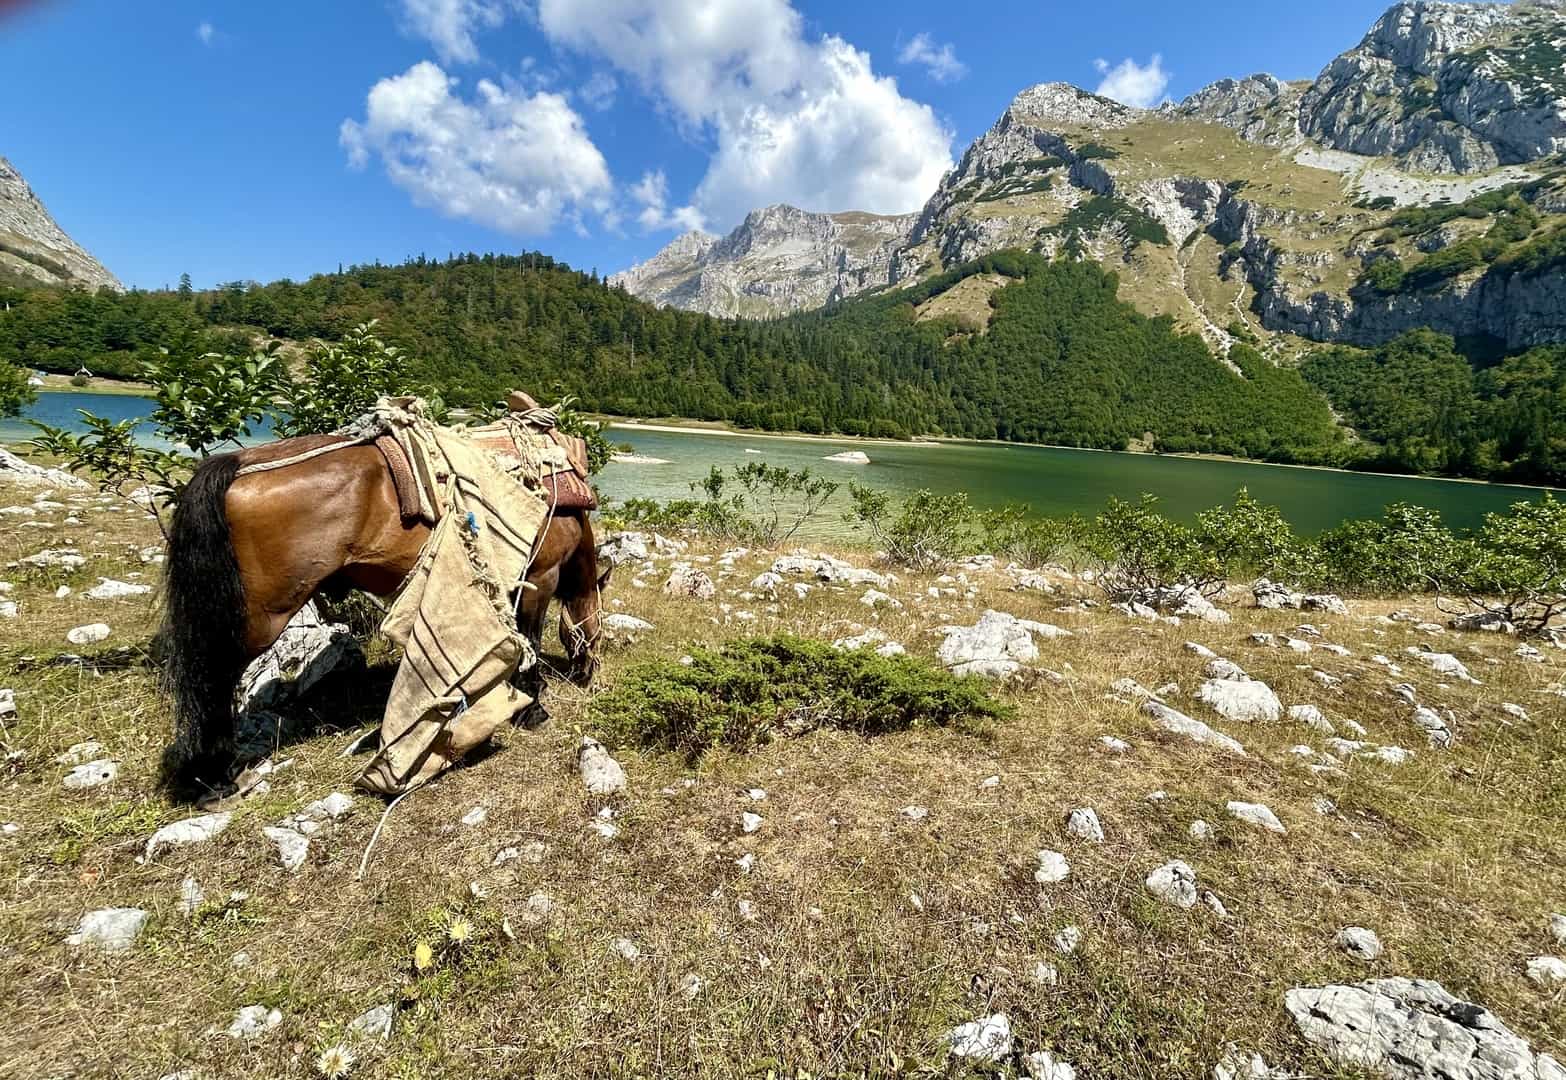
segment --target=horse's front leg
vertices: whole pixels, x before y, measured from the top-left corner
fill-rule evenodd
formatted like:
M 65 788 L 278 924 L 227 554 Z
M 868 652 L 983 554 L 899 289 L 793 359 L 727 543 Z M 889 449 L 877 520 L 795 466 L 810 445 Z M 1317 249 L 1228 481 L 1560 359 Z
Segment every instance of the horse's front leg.
M 548 719 L 548 714 L 541 701 L 545 686 L 540 652 L 543 628 L 558 572 L 552 571 L 533 578 L 524 586 L 519 586 L 522 594 L 517 607 L 518 629 L 532 647 L 534 662 L 529 669 L 517 671 L 513 678 L 513 685 L 533 698 L 533 703 L 516 716 L 514 722 L 523 727 L 535 727 Z

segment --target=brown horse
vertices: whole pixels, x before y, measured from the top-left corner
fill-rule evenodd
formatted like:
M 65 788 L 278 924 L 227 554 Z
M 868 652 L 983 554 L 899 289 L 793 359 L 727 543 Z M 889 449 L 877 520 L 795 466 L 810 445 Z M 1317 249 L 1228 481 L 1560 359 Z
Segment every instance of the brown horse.
M 421 521 L 404 522 L 393 480 L 382 454 L 371 445 L 351 445 L 304 462 L 236 477 L 242 466 L 277 460 L 324 444 L 326 436 L 286 440 L 205 459 L 196 470 L 174 513 L 168 548 L 162 642 L 175 708 L 175 738 L 162 759 L 165 784 L 184 795 L 225 783 L 232 762 L 233 700 L 237 682 L 248 663 L 274 643 L 291 618 L 316 594 L 340 595 L 353 588 L 379 595 L 393 593 L 410 572 L 430 531 Z M 551 599 L 561 600 L 560 634 L 575 680 L 587 682 L 596 669 L 600 590 L 610 574 L 599 575 L 592 529 L 585 511 L 562 511 L 551 519 L 530 568 L 519 614 L 520 628 L 537 647 Z M 543 675 L 535 671 L 529 691 L 537 698 Z

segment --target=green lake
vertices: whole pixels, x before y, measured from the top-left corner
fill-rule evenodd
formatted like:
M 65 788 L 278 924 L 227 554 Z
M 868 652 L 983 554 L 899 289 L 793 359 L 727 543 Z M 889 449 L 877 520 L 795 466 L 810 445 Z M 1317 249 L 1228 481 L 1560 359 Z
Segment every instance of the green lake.
M 1260 501 L 1277 505 L 1300 532 L 1316 533 L 1349 518 L 1377 516 L 1389 502 L 1410 502 L 1438 509 L 1453 528 L 1476 525 L 1485 513 L 1543 493 L 1538 489 L 1309 469 L 1241 462 L 996 444 L 827 441 L 709 433 L 693 430 L 670 432 L 614 428 L 610 437 L 666 464 L 613 463 L 604 470 L 598 485 L 610 499 L 688 497 L 691 485 L 715 466 L 727 468 L 755 461 L 811 470 L 832 479 L 898 492 L 927 488 L 937 491 L 966 491 L 976 504 L 989 507 L 1019 501 L 1046 515 L 1097 511 L 1110 496 L 1132 499 L 1147 491 L 1160 497 L 1165 512 L 1181 518 L 1230 499 L 1242 486 Z M 75 426 L 77 407 L 119 420 L 147 415 L 151 403 L 145 398 L 84 393 L 42 393 L 29 414 L 53 425 Z M 809 531 L 818 535 L 848 532 L 841 519 L 846 500 L 840 495 Z M 0 420 L 0 442 L 24 440 L 33 432 L 24 423 Z M 826 461 L 825 456 L 853 449 L 863 450 L 871 463 L 858 465 Z

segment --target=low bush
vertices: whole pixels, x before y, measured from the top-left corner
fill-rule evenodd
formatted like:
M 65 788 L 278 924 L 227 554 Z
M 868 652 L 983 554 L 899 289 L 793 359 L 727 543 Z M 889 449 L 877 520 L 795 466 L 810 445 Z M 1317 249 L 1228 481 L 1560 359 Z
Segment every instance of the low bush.
M 1154 602 L 1185 588 L 1194 588 L 1206 595 L 1213 595 L 1224 586 L 1224 575 L 1218 559 L 1207 549 L 1196 531 L 1156 512 L 1157 497 L 1145 493 L 1136 504 L 1112 498 L 1087 531 L 1085 547 L 1097 564 L 1097 581 L 1110 600 Z
M 1218 568 L 1225 577 L 1264 577 L 1295 584 L 1319 575 L 1311 545 L 1299 539 L 1278 508 L 1257 502 L 1243 487 L 1237 494 L 1232 505 L 1216 507 L 1198 515 L 1196 541 L 1216 562 Z
M 1315 543 L 1315 584 L 1358 592 L 1385 593 L 1439 591 L 1461 581 L 1469 551 L 1443 523 L 1437 511 L 1401 503 L 1387 506 L 1383 518 L 1349 521 L 1322 535 Z
M 1566 504 L 1547 494 L 1540 502 L 1516 502 L 1506 514 L 1489 513 L 1479 531 L 1468 544 L 1464 585 L 1472 608 L 1500 616 L 1526 634 L 1539 636 L 1566 622 Z
M 819 513 L 841 485 L 811 473 L 808 469 L 797 470 L 760 463 L 748 463 L 730 470 L 712 467 L 707 477 L 690 485 L 693 492 L 705 497 L 661 502 L 645 499 L 629 499 L 610 515 L 623 526 L 701 535 L 722 541 L 771 548 L 787 541 Z
M 1043 518 L 1033 515 L 1029 507 L 1022 504 L 1010 504 L 998 510 L 986 511 L 978 516 L 982 549 L 998 558 L 1015 561 L 1029 568 L 1038 568 L 1061 558 L 1075 549 L 1085 533 L 1086 524 L 1080 516 L 1074 514 L 1064 518 Z
M 593 698 L 589 718 L 601 738 L 610 745 L 641 745 L 698 754 L 721 745 L 742 751 L 763 744 L 777 734 L 795 735 L 821 728 L 837 728 L 867 735 L 925 727 L 975 725 L 1011 715 L 1010 707 L 989 697 L 980 681 L 954 676 L 925 660 L 906 656 L 886 658 L 867 650 L 840 651 L 825 642 L 786 636 L 733 641 L 716 650 L 694 649 L 690 665 L 664 660 L 629 668 L 613 688 Z
M 849 491 L 852 505 L 847 520 L 865 528 L 889 561 L 897 565 L 919 570 L 937 570 L 972 548 L 977 516 L 965 493 L 937 494 L 925 489 L 915 492 L 894 509 L 891 498 L 887 493 L 851 484 Z

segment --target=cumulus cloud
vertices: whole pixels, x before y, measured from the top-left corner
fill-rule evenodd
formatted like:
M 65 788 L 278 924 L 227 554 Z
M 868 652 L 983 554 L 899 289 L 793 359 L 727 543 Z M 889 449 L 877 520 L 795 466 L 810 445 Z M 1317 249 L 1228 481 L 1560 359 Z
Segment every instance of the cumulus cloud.
M 404 20 L 408 31 L 429 41 L 442 61 L 449 63 L 472 63 L 480 58 L 475 36 L 484 30 L 498 27 L 504 20 L 506 12 L 500 0 L 401 0 Z
M 201 21 L 197 27 L 195 33 L 199 41 L 204 45 L 210 47 L 216 39 L 218 33 L 214 25 L 209 21 Z
M 1104 59 L 1095 60 L 1094 67 L 1104 77 L 1096 90 L 1097 94 L 1137 108 L 1150 108 L 1163 102 L 1171 74 L 1163 68 L 1161 55 L 1155 53 L 1147 65 L 1140 65 L 1128 57 L 1113 67 Z
M 806 41 L 800 16 L 786 0 L 538 0 L 534 14 L 539 26 L 554 43 L 606 61 L 639 84 L 663 106 L 692 138 L 713 143 L 712 158 L 692 201 L 697 212 L 727 227 L 753 207 L 787 201 L 809 209 L 901 212 L 918 208 L 950 165 L 951 136 L 927 106 L 903 97 L 892 78 L 875 75 L 868 55 L 834 35 Z
M 937 82 L 944 83 L 960 79 L 967 73 L 967 68 L 956 56 L 954 48 L 950 43 L 937 45 L 929 33 L 922 32 L 915 35 L 902 49 L 898 58 L 901 65 L 916 64 L 924 66 L 929 76 Z
M 668 187 L 665 175 L 660 169 L 644 173 L 640 181 L 630 188 L 630 197 L 641 207 L 637 217 L 638 222 L 645 231 L 658 231 L 672 229 L 683 231 L 700 230 L 705 227 L 704 216 L 694 206 L 668 207 Z
M 612 185 L 605 160 L 584 129 L 581 119 L 560 93 L 511 91 L 487 79 L 478 81 L 473 99 L 461 97 L 459 83 L 434 62 L 422 61 L 401 74 L 381 80 L 369 91 L 364 121 L 344 120 L 339 137 L 352 165 L 361 168 L 378 157 L 390 179 L 420 203 L 449 216 L 463 218 L 513 233 L 543 233 L 564 220 L 579 226 L 585 211 L 602 215 L 609 210 Z

